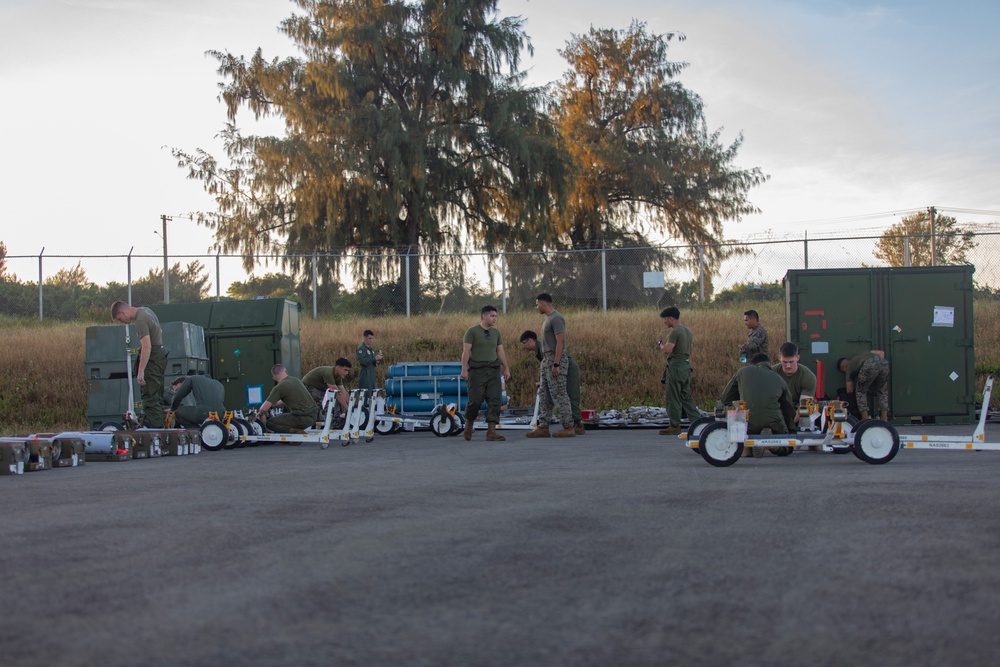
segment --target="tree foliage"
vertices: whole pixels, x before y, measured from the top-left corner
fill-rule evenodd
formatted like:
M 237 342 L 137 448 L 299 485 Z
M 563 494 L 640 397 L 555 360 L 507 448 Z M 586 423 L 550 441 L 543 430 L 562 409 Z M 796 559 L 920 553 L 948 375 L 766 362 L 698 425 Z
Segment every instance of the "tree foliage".
M 294 0 L 303 13 L 283 21 L 282 29 L 300 49 L 303 57 L 267 60 L 259 49 L 249 60 L 224 52 L 212 52 L 226 81 L 222 93 L 230 122 L 222 134 L 229 165 L 223 166 L 207 152 L 173 151 L 180 164 L 216 198 L 218 213 L 200 218 L 214 228 L 220 249 L 241 252 L 249 271 L 257 254 L 304 253 L 351 247 L 361 281 L 399 269 L 402 263 L 386 249 L 456 249 L 470 242 L 487 249 L 530 235 L 545 224 L 562 177 L 553 128 L 544 112 L 543 90 L 522 87 L 523 75 L 518 69 L 521 49 L 529 45 L 519 18 L 497 18 L 497 0 Z M 279 116 L 286 122 L 284 137 L 243 136 L 234 124 L 241 109 L 256 117 Z M 414 262 L 411 284 L 420 276 Z
M 733 165 L 743 136 L 727 147 L 720 142 L 720 131 L 708 132 L 701 99 L 676 80 L 687 64 L 668 60 L 668 44 L 684 35 L 648 33 L 644 23 L 634 21 L 627 30 L 591 29 L 586 35 L 574 35 L 562 52 L 570 67 L 556 88 L 551 111 L 573 166 L 567 201 L 552 230 L 559 241 L 577 246 L 598 241 L 615 241 L 637 234 L 643 238 L 652 233 L 668 235 L 692 245 L 720 243 L 723 220 L 736 220 L 757 210 L 747 199 L 748 191 L 768 178 L 758 169 L 740 170 Z M 708 259 L 716 263 L 726 251 L 717 246 Z
M 275 298 L 297 299 L 295 279 L 290 275 L 275 273 L 268 273 L 260 277 L 251 277 L 246 281 L 238 281 L 231 283 L 227 290 L 228 296 L 237 299 L 252 299 L 260 297 Z
M 904 218 L 884 232 L 877 243 L 874 255 L 891 266 L 905 266 L 905 247 L 909 243 L 910 266 L 932 266 L 931 228 L 929 211 L 923 211 Z M 937 264 L 945 265 L 967 263 L 968 253 L 976 247 L 975 233 L 971 231 L 962 232 L 958 227 L 957 220 L 952 216 L 935 215 L 934 230 Z

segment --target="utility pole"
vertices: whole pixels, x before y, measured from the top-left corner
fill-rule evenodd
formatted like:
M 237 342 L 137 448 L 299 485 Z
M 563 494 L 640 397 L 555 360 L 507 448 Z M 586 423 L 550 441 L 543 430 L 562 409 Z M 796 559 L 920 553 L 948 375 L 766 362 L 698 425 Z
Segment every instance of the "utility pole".
M 165 215 L 161 215 L 162 227 L 163 255 L 163 291 L 164 295 L 163 299 L 165 304 L 169 304 L 170 301 L 169 280 L 168 246 L 167 239 L 167 224 L 172 218 Z
M 936 246 L 936 236 L 935 219 L 936 209 L 933 207 L 929 207 L 928 212 L 929 212 L 930 230 L 931 266 L 936 266 L 937 255 Z

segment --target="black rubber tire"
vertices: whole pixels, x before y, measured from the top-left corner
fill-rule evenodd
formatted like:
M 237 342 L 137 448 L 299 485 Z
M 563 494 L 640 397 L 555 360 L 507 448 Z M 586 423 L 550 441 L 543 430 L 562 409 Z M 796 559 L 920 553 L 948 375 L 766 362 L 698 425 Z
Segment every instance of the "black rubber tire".
M 403 424 L 401 423 L 393 423 L 391 434 L 396 434 L 404 430 L 405 428 Z
M 899 451 L 899 437 L 897 432 L 891 424 L 880 420 L 865 420 L 859 424 L 853 435 L 853 445 L 852 450 L 856 457 L 865 462 L 874 465 L 884 464 L 892 460 Z
M 719 421 L 703 428 L 699 437 L 699 445 L 698 450 L 706 462 L 716 467 L 726 467 L 735 463 L 742 455 L 744 447 L 744 442 L 733 443 L 729 441 L 727 422 Z
M 233 421 L 239 431 L 241 436 L 248 436 L 252 435 L 252 428 L 250 424 L 247 420 L 239 418 L 234 418 Z M 250 442 L 241 438 L 237 443 L 237 448 L 244 448 L 248 446 Z
M 122 423 L 118 422 L 103 422 L 97 430 L 100 431 L 115 432 L 124 430 Z
M 222 450 L 228 439 L 225 425 L 221 422 L 217 420 L 209 420 L 200 425 L 201 441 L 201 446 L 208 451 L 217 451 Z
M 395 428 L 396 424 L 393 422 L 385 420 L 380 420 L 376 419 L 373 429 L 376 434 L 383 436 L 389 435 L 395 433 Z
M 430 429 L 437 437 L 443 437 L 451 435 L 453 428 L 453 420 L 451 415 L 443 411 L 439 411 L 430 418 Z
M 707 424 L 710 424 L 718 420 L 713 416 L 701 417 L 691 422 L 686 432 L 687 434 L 687 441 L 689 449 L 695 453 L 700 455 L 697 447 L 692 447 L 690 443 L 697 443 L 701 432 Z
M 233 449 L 239 446 L 239 442 L 240 432 L 239 427 L 235 424 L 235 420 L 231 420 L 228 428 L 227 443 L 224 445 L 224 449 Z
M 367 407 L 363 407 L 361 410 L 359 415 L 358 428 L 359 433 L 366 431 L 367 424 L 369 417 L 369 410 Z
M 451 416 L 453 426 L 451 432 L 448 434 L 452 436 L 457 435 L 464 430 L 465 422 L 464 414 L 457 412 Z

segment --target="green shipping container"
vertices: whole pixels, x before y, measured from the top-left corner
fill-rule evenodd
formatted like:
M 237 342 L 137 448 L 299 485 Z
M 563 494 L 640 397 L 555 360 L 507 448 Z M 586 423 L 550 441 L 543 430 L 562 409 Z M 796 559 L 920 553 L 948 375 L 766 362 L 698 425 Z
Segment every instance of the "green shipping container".
M 259 404 L 267 395 L 274 384 L 270 374 L 271 367 L 278 363 L 285 364 L 290 375 L 301 377 L 300 331 L 300 304 L 286 299 L 257 299 L 245 301 L 226 301 L 191 304 L 163 304 L 150 306 L 162 323 L 177 321 L 189 322 L 204 327 L 209 355 L 209 374 L 220 381 L 226 389 L 225 404 L 228 409 L 236 409 Z
M 786 339 L 798 344 L 802 362 L 815 372 L 818 360 L 825 364 L 824 395 L 832 398 L 847 382 L 836 366 L 837 360 L 874 349 L 883 350 L 890 365 L 890 415 L 893 422 L 973 423 L 976 412 L 974 362 L 973 266 L 792 270 L 783 278 L 786 292 Z

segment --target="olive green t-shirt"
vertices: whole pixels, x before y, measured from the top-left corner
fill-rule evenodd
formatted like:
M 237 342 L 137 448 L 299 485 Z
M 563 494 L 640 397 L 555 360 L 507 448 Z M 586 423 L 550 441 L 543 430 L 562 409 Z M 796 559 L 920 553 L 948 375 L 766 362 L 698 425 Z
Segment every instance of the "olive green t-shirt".
M 542 352 L 555 352 L 557 344 L 557 334 L 566 334 L 566 325 L 564 317 L 555 309 L 546 317 L 542 327 Z M 564 351 L 566 351 L 565 340 L 564 341 Z
M 793 402 L 797 404 L 801 396 L 815 397 L 817 380 L 815 375 L 811 370 L 800 363 L 795 373 L 789 376 L 783 372 L 781 363 L 772 365 L 772 369 L 786 382 Z
M 275 386 L 267 397 L 267 401 L 274 405 L 279 401 L 283 402 L 286 412 L 297 415 L 316 415 L 317 411 L 316 403 L 301 380 L 294 377 L 288 376 L 282 380 Z
M 488 331 L 478 324 L 466 330 L 463 342 L 472 345 L 469 361 L 480 363 L 492 363 L 498 361 L 497 347 L 502 344 L 502 337 L 498 329 L 492 326 Z
M 320 366 L 309 371 L 302 379 L 303 384 L 308 388 L 314 388 L 320 391 L 324 391 L 330 386 L 338 386 L 344 384 L 334 375 L 334 366 Z
M 137 334 L 140 340 L 144 337 L 149 336 L 151 346 L 162 346 L 162 331 L 157 316 L 148 307 L 139 307 L 134 322 Z
M 693 336 L 690 330 L 681 324 L 677 324 L 671 331 L 666 342 L 675 344 L 667 359 L 668 365 L 678 363 L 689 361 L 692 345 Z

